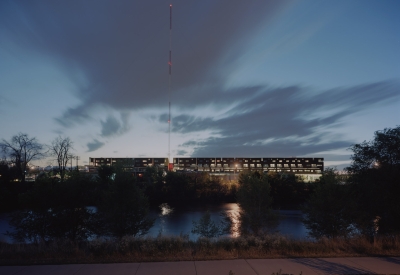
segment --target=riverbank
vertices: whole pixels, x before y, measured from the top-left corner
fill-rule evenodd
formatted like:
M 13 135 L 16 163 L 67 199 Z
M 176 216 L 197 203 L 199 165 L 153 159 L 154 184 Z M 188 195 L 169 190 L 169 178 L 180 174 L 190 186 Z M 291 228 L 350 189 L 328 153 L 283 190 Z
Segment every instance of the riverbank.
M 390 237 L 379 237 L 374 242 L 362 237 L 357 238 L 332 240 L 324 239 L 317 241 L 295 240 L 289 239 L 277 234 L 272 235 L 252 236 L 233 238 L 224 238 L 213 240 L 201 238 L 193 242 L 186 236 L 172 237 L 160 236 L 156 238 L 141 238 L 125 237 L 118 241 L 99 239 L 88 241 L 75 242 L 63 240 L 53 242 L 36 244 L 16 244 L 0 243 L 0 265 L 27 265 L 52 264 L 116 263 L 141 262 L 192 261 L 242 259 L 304 258 L 337 257 L 379 257 L 400 256 L 400 236 Z

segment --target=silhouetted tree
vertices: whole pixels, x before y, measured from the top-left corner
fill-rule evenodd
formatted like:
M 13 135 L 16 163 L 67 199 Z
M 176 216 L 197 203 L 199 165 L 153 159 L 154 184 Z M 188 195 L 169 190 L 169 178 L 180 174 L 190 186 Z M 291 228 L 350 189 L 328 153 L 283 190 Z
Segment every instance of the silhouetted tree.
M 22 182 L 26 182 L 25 181 L 26 170 L 28 165 L 32 160 L 36 160 L 41 158 L 44 156 L 43 151 L 43 146 L 38 142 L 36 138 L 29 138 L 28 134 L 19 133 L 11 138 L 11 142 L 4 139 L 0 142 L 0 148 L 3 153 L 9 160 L 17 169 L 18 175 Z
M 192 222 L 193 226 L 191 232 L 194 234 L 200 235 L 202 237 L 209 238 L 213 238 L 218 237 L 225 234 L 229 234 L 230 232 L 231 225 L 231 221 L 229 217 L 225 215 L 221 214 L 222 218 L 222 219 L 219 223 L 215 223 L 211 218 L 210 212 L 208 210 L 207 212 L 203 214 L 199 221 L 194 221 Z
M 262 233 L 275 218 L 271 211 L 272 199 L 270 195 L 270 184 L 269 186 L 267 175 L 256 171 L 244 171 L 239 174 L 239 186 L 237 192 L 237 201 L 241 208 L 239 220 L 240 220 L 240 230 L 242 234 L 252 233 L 256 235 Z
M 102 202 L 98 207 L 98 211 L 97 215 L 98 225 L 97 223 L 98 234 L 106 235 L 121 238 L 126 235 L 139 236 L 146 234 L 153 225 L 154 221 L 148 216 L 149 208 L 148 200 L 141 189 L 138 186 L 135 179 L 130 173 L 122 171 L 122 169 L 118 169 L 116 173 L 114 181 L 110 185 L 108 190 L 104 193 Z
M 71 151 L 73 148 L 73 142 L 69 139 L 71 138 L 58 136 L 58 137 L 53 140 L 51 145 L 48 145 L 48 152 L 50 156 L 54 157 L 58 165 L 59 172 L 61 180 L 62 181 L 64 181 L 65 174 L 68 162 L 72 159 Z
M 309 231 L 309 235 L 316 238 L 326 237 L 330 238 L 345 237 L 349 237 L 356 231 L 353 222 L 353 210 L 354 206 L 349 188 L 349 187 L 341 182 L 341 179 L 336 170 L 328 168 L 323 173 L 320 179 L 320 182 L 315 191 L 302 209 L 304 214 L 303 222 Z
M 357 226 L 364 234 L 371 235 L 379 228 L 379 233 L 384 234 L 400 233 L 400 206 L 399 202 L 400 186 L 400 126 L 393 128 L 388 128 L 381 131 L 376 131 L 373 140 L 359 144 L 355 144 L 350 148 L 353 152 L 351 166 L 346 169 L 349 174 L 349 181 L 353 195 L 353 199 L 357 204 L 355 216 Z
M 34 186 L 29 192 L 20 195 L 21 203 L 24 206 L 25 210 L 13 213 L 10 224 L 14 227 L 14 231 L 7 234 L 17 241 L 28 241 L 36 243 L 42 241 L 49 241 L 58 238 L 74 240 L 81 240 L 85 239 L 92 234 L 93 212 L 86 207 L 90 201 L 90 195 L 93 188 L 93 184 L 89 178 L 76 171 L 72 176 L 63 182 L 60 182 L 56 179 L 48 177 L 42 177 L 36 180 Z
M 110 183 L 112 181 L 112 177 L 115 171 L 113 170 L 115 170 L 113 166 L 103 165 L 102 165 L 97 169 L 99 180 L 100 178 L 101 183 L 106 184 Z

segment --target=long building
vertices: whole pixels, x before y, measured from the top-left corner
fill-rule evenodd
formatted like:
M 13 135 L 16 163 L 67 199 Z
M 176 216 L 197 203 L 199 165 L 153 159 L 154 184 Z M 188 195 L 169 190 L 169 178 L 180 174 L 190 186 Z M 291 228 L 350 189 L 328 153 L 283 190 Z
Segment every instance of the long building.
M 136 173 L 144 172 L 146 168 L 152 166 L 164 169 L 170 168 L 170 170 L 181 172 L 207 172 L 214 175 L 235 175 L 244 170 L 256 170 L 265 173 L 270 172 L 277 172 L 281 173 L 294 174 L 301 177 L 307 181 L 314 180 L 320 177 L 324 169 L 324 158 L 299 158 L 295 157 L 285 158 L 244 158 L 246 157 L 234 158 L 215 157 L 201 158 L 188 157 L 180 158 L 173 158 L 173 165 L 169 165 L 168 158 L 93 158 L 89 157 L 89 166 L 91 171 L 102 165 L 106 165 L 110 166 L 119 163 Z

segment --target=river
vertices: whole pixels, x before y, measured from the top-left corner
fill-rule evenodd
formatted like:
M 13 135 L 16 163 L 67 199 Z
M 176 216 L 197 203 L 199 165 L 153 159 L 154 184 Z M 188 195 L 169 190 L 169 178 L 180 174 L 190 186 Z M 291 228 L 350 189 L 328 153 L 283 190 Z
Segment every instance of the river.
M 192 221 L 198 221 L 207 210 L 210 211 L 211 219 L 217 223 L 221 218 L 220 213 L 227 213 L 234 217 L 238 212 L 240 207 L 235 203 L 223 203 L 215 205 L 180 206 L 172 207 L 166 204 L 161 205 L 161 207 L 150 210 L 150 215 L 156 219 L 154 225 L 147 234 L 154 237 L 160 234 L 167 236 L 185 234 L 189 235 L 189 238 L 193 240 L 199 236 L 191 234 L 191 230 L 193 226 Z M 301 220 L 302 215 L 301 211 L 295 210 L 277 210 L 275 211 L 279 216 L 280 218 L 275 227 L 271 230 L 294 239 L 306 239 L 308 231 L 305 227 Z M 13 241 L 8 237 L 3 234 L 7 231 L 12 231 L 12 227 L 9 224 L 8 214 L 0 214 L 0 241 L 11 242 Z M 237 226 L 235 219 L 233 219 L 233 226 Z

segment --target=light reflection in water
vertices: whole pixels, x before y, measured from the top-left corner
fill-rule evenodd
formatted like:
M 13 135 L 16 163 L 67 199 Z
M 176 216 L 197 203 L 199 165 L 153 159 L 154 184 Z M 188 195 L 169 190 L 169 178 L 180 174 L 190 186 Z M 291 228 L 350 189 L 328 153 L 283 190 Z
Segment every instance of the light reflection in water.
M 234 237 L 238 237 L 240 236 L 239 227 L 239 213 L 240 207 L 236 204 L 228 204 L 231 206 L 230 209 L 225 210 L 225 211 L 230 219 L 232 224 L 231 227 L 231 236 Z
M 161 210 L 161 212 L 160 216 L 166 216 L 172 213 L 173 212 L 173 208 L 172 208 L 166 203 L 164 203 L 159 206 Z
M 180 205 L 173 208 L 167 204 L 163 204 L 152 211 L 153 214 L 156 219 L 154 226 L 150 230 L 148 235 L 156 237 L 156 236 L 161 234 L 167 236 L 178 236 L 181 234 L 188 235 L 190 239 L 196 240 L 198 236 L 191 233 L 193 226 L 193 221 L 198 221 L 206 211 L 209 211 L 211 218 L 215 223 L 219 224 L 224 215 L 221 216 L 221 212 L 229 217 L 232 223 L 232 233 L 228 236 L 235 237 L 239 237 L 239 217 L 240 207 L 235 203 L 224 203 L 216 205 Z M 269 231 L 274 232 L 278 232 L 286 236 L 297 239 L 306 239 L 308 232 L 301 220 L 302 215 L 301 211 L 295 210 L 278 210 L 273 211 L 280 216 L 280 220 L 270 226 Z

